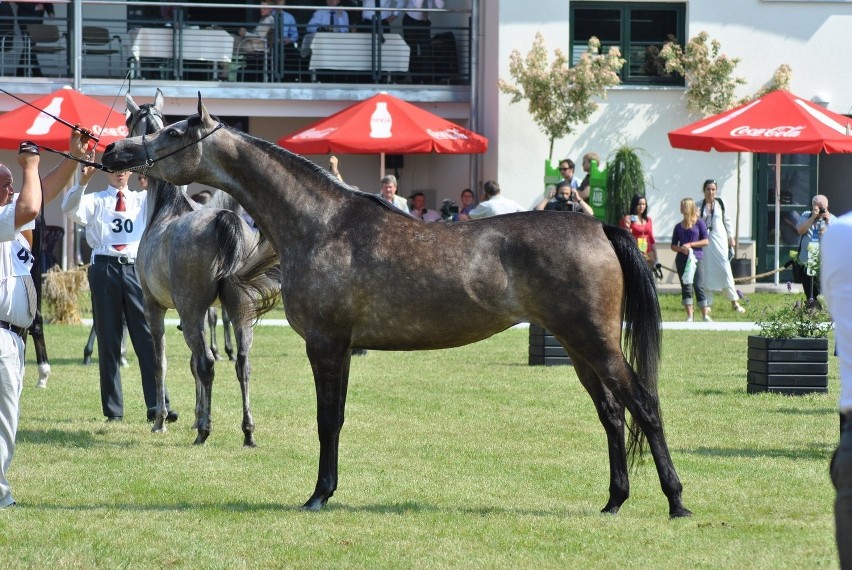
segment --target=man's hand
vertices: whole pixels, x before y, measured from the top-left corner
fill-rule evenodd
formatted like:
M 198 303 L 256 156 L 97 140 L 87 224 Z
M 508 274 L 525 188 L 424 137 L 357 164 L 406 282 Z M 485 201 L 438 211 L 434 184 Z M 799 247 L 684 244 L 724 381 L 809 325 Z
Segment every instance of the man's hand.
M 89 151 L 89 146 L 92 141 L 91 135 L 87 130 L 82 129 L 76 124 L 76 128 L 71 131 L 69 146 L 69 154 L 79 159 L 84 157 Z
M 96 169 L 94 166 L 88 165 L 83 165 L 81 170 L 80 185 L 87 185 L 95 173 Z M 86 155 L 85 155 L 84 159 L 89 162 L 93 162 L 95 157 L 94 151 L 92 151 Z
M 33 143 L 28 141 L 24 141 L 20 143 L 18 156 L 17 159 L 19 165 L 25 170 L 35 168 L 37 173 L 38 165 L 40 161 L 40 157 L 38 147 Z

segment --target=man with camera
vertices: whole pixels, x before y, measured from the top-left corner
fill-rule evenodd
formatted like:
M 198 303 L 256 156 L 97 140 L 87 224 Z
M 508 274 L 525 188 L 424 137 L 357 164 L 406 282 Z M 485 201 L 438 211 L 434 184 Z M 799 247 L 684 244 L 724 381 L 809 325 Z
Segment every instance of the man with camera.
M 581 197 L 577 189 L 573 187 L 569 181 L 564 180 L 556 185 L 555 195 L 551 198 L 544 198 L 533 208 L 536 210 L 572 211 L 593 215 L 593 211 L 590 205 L 585 202 Z
M 812 199 L 812 211 L 802 212 L 797 225 L 797 232 L 801 237 L 799 246 L 798 263 L 807 268 L 810 255 L 814 253 L 818 255 L 821 239 L 827 228 L 837 218 L 828 210 L 828 200 L 826 196 L 817 193 Z M 819 276 L 809 274 L 806 270 L 802 280 L 803 291 L 808 298 L 816 299 L 820 292 Z

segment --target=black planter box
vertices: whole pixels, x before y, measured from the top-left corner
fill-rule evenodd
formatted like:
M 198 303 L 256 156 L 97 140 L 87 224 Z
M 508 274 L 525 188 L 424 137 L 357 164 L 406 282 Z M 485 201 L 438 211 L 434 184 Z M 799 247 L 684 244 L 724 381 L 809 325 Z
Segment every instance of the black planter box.
M 558 365 L 573 365 L 569 356 L 565 353 L 564 349 L 558 341 L 547 330 L 540 326 L 531 324 L 529 328 L 529 365 L 543 365 L 547 366 Z
M 828 393 L 828 338 L 810 338 L 776 339 L 759 336 L 748 336 L 747 393 L 769 392 L 793 395 L 812 393 Z

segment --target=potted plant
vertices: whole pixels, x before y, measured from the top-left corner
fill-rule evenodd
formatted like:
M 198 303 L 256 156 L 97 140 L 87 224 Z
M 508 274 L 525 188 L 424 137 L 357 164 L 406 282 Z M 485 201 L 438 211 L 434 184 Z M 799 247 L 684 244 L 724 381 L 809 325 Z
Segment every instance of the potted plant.
M 794 395 L 817 392 L 827 393 L 828 357 L 828 337 L 833 325 L 829 314 L 820 300 L 810 299 L 806 301 L 799 299 L 794 303 L 764 314 L 756 323 L 761 334 L 748 336 L 748 393 L 770 392 Z M 788 282 L 788 291 L 793 287 Z

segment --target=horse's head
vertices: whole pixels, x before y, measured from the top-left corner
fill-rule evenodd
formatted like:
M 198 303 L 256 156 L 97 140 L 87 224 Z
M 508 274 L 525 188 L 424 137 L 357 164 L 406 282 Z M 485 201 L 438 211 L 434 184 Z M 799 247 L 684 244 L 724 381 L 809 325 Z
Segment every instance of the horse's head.
M 137 105 L 129 93 L 126 96 L 126 124 L 131 137 L 147 134 L 152 134 L 164 128 L 165 124 L 165 120 L 162 112 L 164 107 L 164 96 L 161 90 L 157 87 L 154 103 L 148 103 L 141 105 Z
M 112 170 L 141 170 L 147 166 L 146 171 L 151 177 L 163 179 L 178 185 L 191 183 L 196 180 L 203 154 L 204 140 L 223 126 L 210 116 L 203 103 L 199 92 L 198 103 L 198 114 L 163 128 L 151 135 L 136 136 L 120 140 L 108 145 L 102 159 L 104 166 Z

